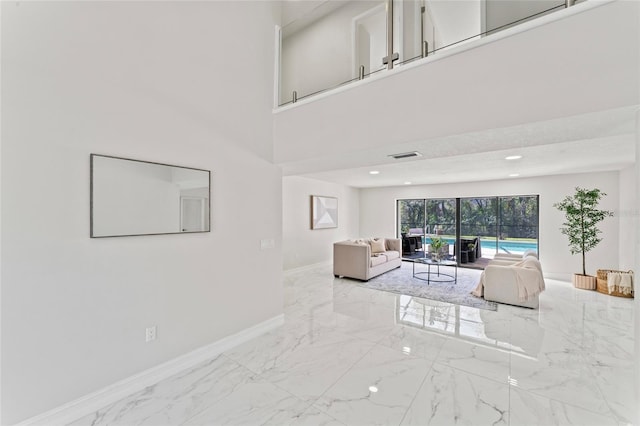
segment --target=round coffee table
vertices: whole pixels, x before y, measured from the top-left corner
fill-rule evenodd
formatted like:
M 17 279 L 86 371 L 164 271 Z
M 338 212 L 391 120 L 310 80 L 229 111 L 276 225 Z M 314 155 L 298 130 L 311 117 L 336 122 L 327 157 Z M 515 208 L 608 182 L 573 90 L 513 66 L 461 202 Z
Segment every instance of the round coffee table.
M 432 282 L 450 282 L 457 283 L 457 262 L 450 260 L 439 260 L 437 261 L 430 258 L 422 258 L 418 259 L 415 259 L 413 263 L 413 277 L 425 281 L 429 284 Z M 453 274 L 440 272 L 440 266 L 450 267 L 454 268 Z M 416 272 L 416 263 L 427 265 L 427 271 L 420 271 Z M 434 271 L 431 270 L 432 266 L 436 267 Z

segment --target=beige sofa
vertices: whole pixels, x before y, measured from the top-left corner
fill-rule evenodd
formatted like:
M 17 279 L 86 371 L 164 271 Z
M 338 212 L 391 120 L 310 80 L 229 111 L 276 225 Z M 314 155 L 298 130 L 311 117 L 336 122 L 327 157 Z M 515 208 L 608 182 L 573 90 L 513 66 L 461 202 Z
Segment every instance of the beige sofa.
M 525 252 L 523 256 L 517 255 L 499 254 L 491 261 L 482 273 L 479 287 L 474 294 L 478 295 L 479 290 L 482 286 L 485 300 L 535 309 L 539 307 L 539 293 L 545 290 L 545 285 L 540 263 L 535 252 Z
M 372 239 L 348 240 L 334 243 L 333 250 L 333 263 L 334 275 L 337 277 L 347 277 L 367 281 L 372 278 L 390 270 L 400 267 L 402 262 L 402 244 L 401 239 L 392 238 L 388 239 L 377 238 Z

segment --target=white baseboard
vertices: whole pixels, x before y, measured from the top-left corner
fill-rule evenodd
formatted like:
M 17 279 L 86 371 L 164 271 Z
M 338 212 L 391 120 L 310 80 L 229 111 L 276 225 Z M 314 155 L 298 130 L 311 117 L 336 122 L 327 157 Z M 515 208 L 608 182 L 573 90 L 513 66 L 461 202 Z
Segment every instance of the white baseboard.
M 284 270 L 285 275 L 297 273 L 317 268 L 317 267 L 326 266 L 332 265 L 333 261 L 325 261 L 323 262 L 316 263 L 314 264 L 306 265 L 295 268 Z
M 139 373 L 117 382 L 104 388 L 41 414 L 28 419 L 17 424 L 17 426 L 45 425 L 49 426 L 56 425 L 66 425 L 145 388 L 173 375 L 214 357 L 230 349 L 276 328 L 284 323 L 284 314 L 277 316 L 227 337 Z
M 548 272 L 550 273 L 545 273 L 543 274 L 544 278 L 549 279 L 561 281 L 565 281 L 571 283 L 572 278 L 572 274 L 564 273 Z

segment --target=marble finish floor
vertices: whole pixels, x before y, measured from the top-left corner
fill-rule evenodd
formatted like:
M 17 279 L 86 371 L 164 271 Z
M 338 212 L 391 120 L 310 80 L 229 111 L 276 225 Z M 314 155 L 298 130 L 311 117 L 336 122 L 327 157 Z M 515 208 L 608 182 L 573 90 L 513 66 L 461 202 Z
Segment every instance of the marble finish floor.
M 330 266 L 323 266 L 285 274 L 285 324 L 277 329 L 74 422 L 73 426 L 88 425 L 445 425 L 457 424 L 490 425 L 619 425 L 630 424 L 638 400 L 634 393 L 633 301 L 572 288 L 569 283 L 547 279 L 547 291 L 541 295 L 539 310 L 501 305 L 495 312 L 366 289 L 347 279 L 334 279 Z M 460 273 L 480 275 L 478 271 L 460 269 Z

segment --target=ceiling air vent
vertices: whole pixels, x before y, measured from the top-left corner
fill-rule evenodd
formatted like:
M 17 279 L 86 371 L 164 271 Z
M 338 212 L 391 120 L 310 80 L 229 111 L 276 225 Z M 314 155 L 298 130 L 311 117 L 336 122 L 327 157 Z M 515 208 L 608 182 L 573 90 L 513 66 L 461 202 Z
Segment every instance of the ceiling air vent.
M 389 155 L 391 157 L 395 159 L 402 159 L 414 157 L 419 157 L 423 155 L 418 152 L 415 151 L 411 152 L 401 153 Z

